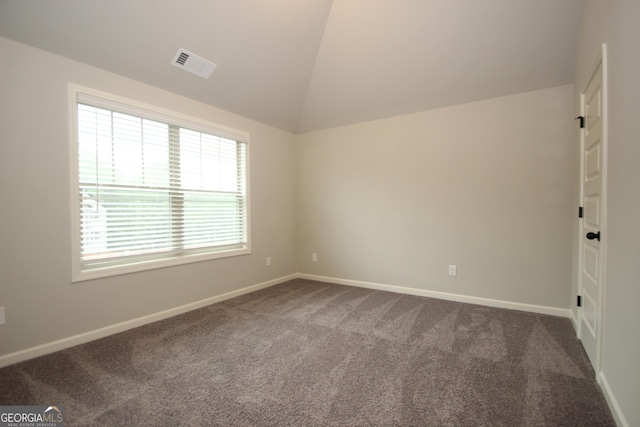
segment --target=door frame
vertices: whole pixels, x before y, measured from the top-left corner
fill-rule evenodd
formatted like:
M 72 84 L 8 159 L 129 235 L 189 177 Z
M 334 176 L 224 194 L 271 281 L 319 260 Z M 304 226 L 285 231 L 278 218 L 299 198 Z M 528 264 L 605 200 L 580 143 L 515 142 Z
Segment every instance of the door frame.
M 602 366 L 602 346 L 603 342 L 606 280 L 607 238 L 607 204 L 608 126 L 608 92 L 607 83 L 608 79 L 607 60 L 607 44 L 603 43 L 596 59 L 589 70 L 589 77 L 580 89 L 580 115 L 585 117 L 585 94 L 588 86 L 600 65 L 602 69 L 602 162 L 601 225 L 600 230 L 601 234 L 600 245 L 600 270 L 598 276 L 600 287 L 598 306 L 596 312 L 596 360 L 592 362 L 596 377 L 599 383 Z M 584 218 L 579 218 L 578 247 L 578 295 L 583 295 L 583 280 L 582 273 L 584 266 L 583 254 L 584 234 Z M 584 154 L 585 144 L 585 130 L 580 129 L 580 167 L 579 204 L 583 207 L 584 197 L 584 182 L 585 158 Z M 583 329 L 582 324 L 583 312 L 581 307 L 577 308 L 577 337 L 582 340 Z

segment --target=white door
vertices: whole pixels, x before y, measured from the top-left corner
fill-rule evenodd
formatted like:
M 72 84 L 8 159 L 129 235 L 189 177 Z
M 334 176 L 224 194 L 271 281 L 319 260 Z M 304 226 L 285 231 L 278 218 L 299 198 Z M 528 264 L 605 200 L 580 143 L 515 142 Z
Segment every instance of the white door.
M 602 328 L 603 273 L 604 261 L 603 239 L 604 211 L 604 196 L 605 141 L 605 130 L 603 76 L 603 67 L 601 61 L 582 95 L 582 110 L 584 117 L 582 153 L 582 203 L 583 209 L 582 232 L 580 247 L 582 257 L 581 268 L 581 311 L 580 338 L 592 364 L 598 373 L 599 350 Z

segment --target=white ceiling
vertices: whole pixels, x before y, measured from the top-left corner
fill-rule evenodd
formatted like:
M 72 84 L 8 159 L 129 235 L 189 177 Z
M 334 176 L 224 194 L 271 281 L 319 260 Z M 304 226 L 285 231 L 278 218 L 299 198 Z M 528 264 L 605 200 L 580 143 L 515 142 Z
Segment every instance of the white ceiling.
M 582 0 L 54 0 L 0 0 L 0 35 L 105 69 L 212 105 L 288 131 L 303 132 L 572 83 Z M 180 47 L 219 65 L 207 81 L 169 64 Z

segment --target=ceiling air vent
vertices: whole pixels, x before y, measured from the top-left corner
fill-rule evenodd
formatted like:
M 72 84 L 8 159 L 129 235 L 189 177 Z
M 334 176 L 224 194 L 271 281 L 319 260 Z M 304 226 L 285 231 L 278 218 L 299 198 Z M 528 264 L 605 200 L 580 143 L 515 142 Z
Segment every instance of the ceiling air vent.
M 208 61 L 201 57 L 183 49 L 179 49 L 172 61 L 171 64 L 177 67 L 197 75 L 203 78 L 208 79 L 217 66 L 216 64 Z

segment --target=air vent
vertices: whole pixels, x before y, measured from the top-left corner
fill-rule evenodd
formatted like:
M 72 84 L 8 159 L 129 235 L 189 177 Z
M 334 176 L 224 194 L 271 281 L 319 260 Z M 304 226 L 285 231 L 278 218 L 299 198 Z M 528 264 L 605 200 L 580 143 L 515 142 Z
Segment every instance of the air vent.
M 201 57 L 183 49 L 179 49 L 172 61 L 171 64 L 177 67 L 185 70 L 206 79 L 208 79 L 217 66 L 216 64 L 208 61 Z

